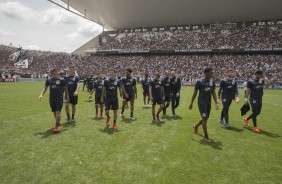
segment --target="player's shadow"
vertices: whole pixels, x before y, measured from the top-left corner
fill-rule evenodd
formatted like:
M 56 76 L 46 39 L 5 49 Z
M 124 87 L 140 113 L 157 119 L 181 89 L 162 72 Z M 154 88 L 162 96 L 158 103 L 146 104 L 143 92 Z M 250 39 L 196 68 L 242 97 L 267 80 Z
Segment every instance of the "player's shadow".
M 103 133 L 107 133 L 105 134 L 111 135 L 116 132 L 120 132 L 121 130 L 118 129 L 116 130 L 112 128 L 111 129 L 109 125 L 107 125 L 104 129 L 100 129 L 100 131 Z
M 232 126 L 228 127 L 222 127 L 220 128 L 230 131 L 240 132 L 239 133 L 244 131 L 244 129 L 237 128 Z
M 97 116 L 89 118 L 90 120 L 94 120 L 99 121 L 104 120 L 104 118 L 96 117 Z
M 135 120 L 132 120 L 129 118 L 122 117 L 121 120 L 121 122 L 126 123 L 132 123 L 136 121 L 137 119 L 136 117 Z
M 176 117 L 172 117 L 172 120 L 179 120 L 184 119 L 180 116 L 176 115 Z
M 157 120 L 153 121 L 153 119 L 151 125 L 154 125 L 160 127 L 165 124 L 165 121 L 159 121 Z
M 173 118 L 173 117 L 166 115 L 167 116 L 162 116 L 161 119 L 172 120 Z
M 199 141 L 192 138 L 192 140 L 199 143 L 203 145 L 211 146 L 213 148 L 218 150 L 222 150 L 222 143 L 221 142 L 217 142 L 211 139 L 211 143 L 206 142 L 204 139 L 202 139 Z
M 70 122 L 68 123 L 64 123 L 63 122 L 62 127 L 68 128 L 66 127 L 75 127 L 76 126 L 76 122 Z
M 38 132 L 33 135 L 38 135 L 43 136 L 40 138 L 46 138 L 50 136 L 57 135 L 61 134 L 62 133 L 65 131 L 66 131 L 66 129 L 62 130 L 60 130 L 56 133 L 55 134 L 53 128 L 52 128 L 50 129 L 49 129 L 44 132 Z
M 282 137 L 280 135 L 271 133 L 267 131 L 263 130 L 261 130 L 260 133 L 257 134 L 260 134 L 265 135 L 269 137 L 276 138 Z M 246 129 L 253 132 L 253 129 L 250 127 L 243 127 Z

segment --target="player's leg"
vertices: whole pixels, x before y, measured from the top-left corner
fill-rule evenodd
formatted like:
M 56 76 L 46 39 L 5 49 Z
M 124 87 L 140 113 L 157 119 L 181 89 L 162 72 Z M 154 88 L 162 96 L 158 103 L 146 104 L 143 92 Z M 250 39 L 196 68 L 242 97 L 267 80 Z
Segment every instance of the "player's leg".
M 146 104 L 146 92 L 144 90 L 143 95 L 143 99 L 144 107 L 148 106 Z
M 76 105 L 74 104 L 72 104 L 72 116 L 71 121 L 74 122 L 75 122 L 75 119 L 74 119 L 76 111 Z
M 161 113 L 164 108 L 164 104 L 162 103 L 157 103 L 160 105 L 158 111 L 156 115 L 157 119 L 160 120 L 159 117 L 160 112 Z
M 65 104 L 65 109 L 67 117 L 67 120 L 66 120 L 68 124 L 71 120 L 70 117 L 70 113 L 69 104 L 71 103 L 67 102 Z
M 252 110 L 252 119 L 254 128 L 253 129 L 254 132 L 259 132 L 259 129 L 257 127 L 257 117 L 259 109 L 259 106 L 256 99 L 250 99 Z
M 113 129 L 117 129 L 116 121 L 117 119 L 117 110 L 113 110 L 114 114 L 113 128 Z
M 179 106 L 180 100 L 180 96 L 176 97 L 175 98 L 175 109 Z
M 147 106 L 150 107 L 150 101 L 149 92 L 147 92 Z
M 108 125 L 110 119 L 109 112 L 110 108 L 111 110 L 111 99 L 109 98 L 105 98 L 105 109 L 106 121 L 106 125 Z
M 229 110 L 230 106 L 232 103 L 232 99 L 227 99 L 227 106 L 225 110 L 225 116 L 224 114 L 226 125 L 224 126 L 229 127 L 230 127 L 229 116 Z
M 176 98 L 175 94 L 174 93 L 171 97 L 171 104 L 173 117 L 176 116 L 175 112 Z
M 154 99 L 152 102 L 152 113 L 153 121 L 155 121 L 155 111 L 156 101 Z
M 104 104 L 102 103 L 100 103 L 100 118 L 103 118 L 103 112 Z
M 134 101 L 135 101 L 133 96 L 131 100 L 130 98 L 130 112 L 131 110 L 130 115 L 131 120 L 135 120 L 134 115 L 133 117 L 134 109 Z
M 202 118 L 202 124 L 204 135 L 204 140 L 207 142 L 211 142 L 211 140 L 209 138 L 207 128 L 207 122 L 208 118 Z
M 59 127 L 61 123 L 60 124 L 61 116 L 61 111 L 63 104 L 63 99 L 59 99 L 53 102 L 56 104 L 54 105 L 55 109 L 54 107 L 53 112 L 55 112 L 56 118 L 56 125 L 54 127 L 54 132 L 57 133 L 58 131 L 58 127 Z
M 122 118 L 124 115 L 124 111 L 127 103 L 127 99 L 125 97 L 122 102 L 122 110 L 120 115 L 121 115 Z

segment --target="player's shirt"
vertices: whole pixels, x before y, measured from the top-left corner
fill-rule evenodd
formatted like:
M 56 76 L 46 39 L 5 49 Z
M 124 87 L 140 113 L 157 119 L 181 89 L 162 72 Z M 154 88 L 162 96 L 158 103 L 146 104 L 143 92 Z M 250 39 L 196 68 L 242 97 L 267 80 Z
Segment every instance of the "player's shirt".
M 238 88 L 237 83 L 235 79 L 230 80 L 226 79 L 222 79 L 224 80 L 221 80 L 220 84 L 220 88 L 218 92 L 218 96 L 220 97 L 221 95 L 221 91 L 222 93 L 222 99 L 232 99 L 236 96 L 234 95 L 238 96 Z
M 49 94 L 50 99 L 54 99 L 63 98 L 64 88 L 66 85 L 66 83 L 64 79 L 62 78 L 52 79 L 54 78 L 50 78 L 46 80 L 45 85 L 46 87 L 50 86 L 50 96 Z
M 133 94 L 135 93 L 134 88 L 135 85 L 136 87 L 136 79 L 131 77 L 125 77 L 121 79 L 121 83 L 124 87 L 126 93 L 129 94 Z
M 104 84 L 104 80 L 96 80 L 94 83 L 95 92 L 95 96 L 97 97 L 101 97 L 102 95 L 102 89 Z
M 253 98 L 261 98 L 263 95 L 263 90 L 265 82 L 263 79 L 258 80 L 250 79 L 247 83 L 247 88 L 251 89 L 250 90 L 250 97 Z
M 149 85 L 150 79 L 148 78 L 143 78 L 145 79 L 141 79 L 141 81 L 142 87 L 145 92 L 148 92 L 149 90 Z
M 160 80 L 159 80 L 153 79 L 155 80 L 151 80 L 149 84 L 150 87 L 151 85 L 152 89 L 152 96 L 155 97 L 161 97 L 163 96 L 162 89 L 162 85 Z
M 212 79 L 208 80 L 206 80 L 203 78 L 197 81 L 195 86 L 195 90 L 199 90 L 198 103 L 205 103 L 203 104 L 211 105 L 211 95 L 212 93 L 215 89 L 215 83 Z
M 117 88 L 120 87 L 120 82 L 117 80 L 116 79 L 114 80 L 108 79 L 110 80 L 105 80 L 104 82 L 104 86 L 106 90 L 106 98 L 115 97 L 116 99 L 118 95 L 117 94 Z
M 88 88 L 93 88 L 94 86 L 94 81 L 95 81 L 94 77 L 88 77 L 87 80 L 87 84 Z
M 74 94 L 73 93 L 76 91 L 77 87 L 78 83 L 79 85 L 80 79 L 78 76 L 74 75 L 72 76 L 68 76 L 63 79 L 65 79 L 68 90 L 70 96 Z
M 178 77 L 171 77 L 171 91 L 173 94 L 180 93 L 181 87 L 181 79 Z
M 164 94 L 167 95 L 165 96 L 170 95 L 171 91 L 171 78 L 169 77 L 165 77 L 167 78 L 163 78 L 161 82 L 164 89 Z

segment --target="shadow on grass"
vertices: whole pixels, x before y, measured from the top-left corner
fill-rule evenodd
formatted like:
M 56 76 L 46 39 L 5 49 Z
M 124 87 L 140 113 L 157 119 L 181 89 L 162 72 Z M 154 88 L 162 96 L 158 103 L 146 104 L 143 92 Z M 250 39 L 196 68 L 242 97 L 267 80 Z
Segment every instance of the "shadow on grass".
M 52 127 L 51 129 L 49 129 L 44 132 L 39 132 L 34 134 L 34 135 L 38 135 L 43 136 L 40 138 L 46 138 L 50 136 L 53 136 L 58 135 L 64 132 L 65 130 L 66 132 L 66 129 L 62 130 L 60 130 L 56 133 L 55 134 Z
M 76 126 L 76 122 L 71 122 L 69 123 L 64 123 L 63 122 L 62 127 L 75 127 Z
M 199 143 L 203 145 L 211 146 L 213 148 L 218 150 L 222 150 L 222 143 L 221 142 L 217 142 L 211 139 L 212 142 L 210 143 L 207 142 L 203 139 L 199 141 L 192 138 L 192 140 Z
M 107 133 L 105 134 L 111 135 L 116 132 L 120 132 L 122 130 L 116 129 L 118 130 L 114 130 L 112 127 L 111 129 L 109 125 L 107 125 L 104 129 L 100 129 L 100 131 L 103 133 Z
M 132 123 L 136 121 L 137 119 L 136 117 L 135 120 L 132 120 L 129 118 L 122 117 L 121 120 L 121 122 L 128 123 Z
M 105 120 L 104 116 L 103 118 L 97 117 L 96 116 L 88 119 L 93 120 L 99 121 L 104 120 Z
M 267 131 L 263 130 L 261 130 L 260 133 L 256 133 L 258 134 L 265 135 L 272 138 L 277 138 L 282 137 L 280 135 L 271 133 Z M 250 127 L 244 127 L 244 129 L 248 130 L 253 132 L 253 129 Z
M 244 131 L 244 129 L 240 129 L 232 126 L 228 127 L 222 127 L 220 128 L 230 131 L 240 132 L 239 133 L 243 131 Z
M 156 120 L 154 121 L 153 119 L 151 125 L 155 125 L 159 127 L 161 127 L 164 123 L 165 125 L 165 121 L 160 121 Z
M 161 119 L 171 120 L 175 118 L 172 117 L 167 115 L 163 116 L 162 115 Z

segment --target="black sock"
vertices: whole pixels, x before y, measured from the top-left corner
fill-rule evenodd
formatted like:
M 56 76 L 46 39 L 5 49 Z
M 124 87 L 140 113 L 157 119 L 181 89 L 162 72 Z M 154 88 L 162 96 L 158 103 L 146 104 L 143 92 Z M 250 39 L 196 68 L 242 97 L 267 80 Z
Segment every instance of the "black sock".
M 130 117 L 133 117 L 133 113 L 132 111 Z
M 122 108 L 122 110 L 121 114 L 125 113 L 124 112 L 124 108 Z
M 114 125 L 116 122 L 116 120 L 114 120 Z
M 70 119 L 70 115 L 71 114 L 67 113 L 67 118 Z
M 74 119 L 75 114 L 72 114 L 72 119 Z

